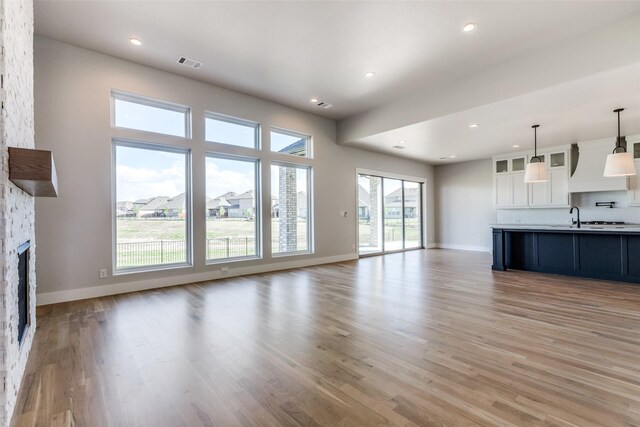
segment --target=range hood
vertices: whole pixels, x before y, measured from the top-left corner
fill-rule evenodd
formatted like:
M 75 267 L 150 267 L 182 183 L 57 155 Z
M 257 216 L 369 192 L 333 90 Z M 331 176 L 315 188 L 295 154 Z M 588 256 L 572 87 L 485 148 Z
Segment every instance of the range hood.
M 628 190 L 629 186 L 627 177 L 604 177 L 603 175 L 607 156 L 611 153 L 616 144 L 616 138 L 608 138 L 604 139 L 578 143 L 578 158 L 575 170 L 569 180 L 569 193 L 588 192 L 613 191 L 624 191 Z

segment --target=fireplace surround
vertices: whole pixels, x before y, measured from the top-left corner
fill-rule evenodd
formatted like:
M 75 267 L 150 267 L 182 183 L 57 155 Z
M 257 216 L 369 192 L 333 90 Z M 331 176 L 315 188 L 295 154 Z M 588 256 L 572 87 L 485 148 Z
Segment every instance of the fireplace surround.
M 30 250 L 30 241 L 27 241 L 18 247 L 17 253 L 18 255 L 18 323 L 18 342 L 21 343 L 26 329 L 30 322 L 30 305 L 29 296 L 30 292 L 29 287 L 29 272 Z

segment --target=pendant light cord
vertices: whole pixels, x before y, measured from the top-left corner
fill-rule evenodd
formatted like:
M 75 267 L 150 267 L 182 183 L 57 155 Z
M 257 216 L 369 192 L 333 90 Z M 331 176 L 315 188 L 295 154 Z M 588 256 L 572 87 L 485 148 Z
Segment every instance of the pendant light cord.
M 617 113 L 618 119 L 618 134 L 616 142 L 616 146 L 613 151 L 613 154 L 617 154 L 615 153 L 620 149 L 622 149 L 625 153 L 627 152 L 626 148 L 621 145 L 621 141 L 622 141 L 620 134 L 621 134 L 620 127 L 620 112 L 625 110 L 623 109 L 625 108 L 619 108 L 613 111 Z
M 542 162 L 542 159 L 538 156 L 537 155 L 537 128 L 540 126 L 536 124 L 537 125 L 532 125 L 532 128 L 534 128 L 534 158 L 533 156 L 530 163 L 534 163 L 534 160 L 538 159 L 538 162 Z

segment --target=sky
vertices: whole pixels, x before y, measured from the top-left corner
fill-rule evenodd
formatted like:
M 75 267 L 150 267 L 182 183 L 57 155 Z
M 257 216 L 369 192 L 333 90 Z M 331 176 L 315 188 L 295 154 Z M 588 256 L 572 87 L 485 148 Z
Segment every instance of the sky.
M 175 153 L 120 146 L 116 147 L 116 202 L 132 201 L 160 196 L 172 197 L 185 192 L 185 177 L 186 155 L 182 153 Z M 178 136 L 186 136 L 185 113 L 115 99 L 115 122 L 117 126 Z M 255 164 L 252 162 L 206 157 L 206 197 L 217 197 L 232 190 L 238 194 L 255 189 Z M 205 123 L 206 140 L 253 148 L 255 143 L 255 127 L 206 118 Z M 301 138 L 271 131 L 271 143 L 275 151 L 279 150 L 295 142 Z M 305 169 L 298 169 L 297 191 L 307 191 L 307 174 Z M 279 173 L 272 167 L 271 180 L 272 188 L 277 195 Z

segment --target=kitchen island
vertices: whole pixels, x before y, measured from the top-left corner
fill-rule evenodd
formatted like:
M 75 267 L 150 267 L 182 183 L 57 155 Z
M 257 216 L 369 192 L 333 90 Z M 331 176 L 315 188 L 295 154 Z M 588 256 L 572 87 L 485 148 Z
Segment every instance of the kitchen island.
M 510 225 L 498 224 L 491 226 L 493 235 L 493 270 L 503 271 L 511 269 L 636 283 L 640 283 L 640 225 L 608 226 L 583 226 L 579 228 L 575 226 L 561 225 Z

